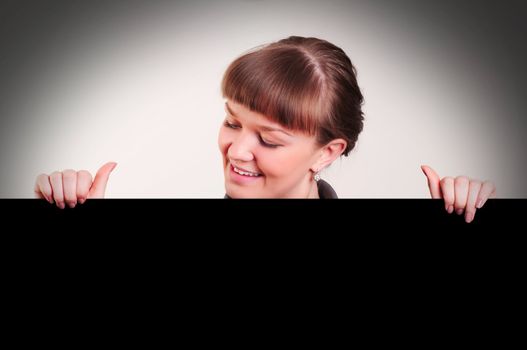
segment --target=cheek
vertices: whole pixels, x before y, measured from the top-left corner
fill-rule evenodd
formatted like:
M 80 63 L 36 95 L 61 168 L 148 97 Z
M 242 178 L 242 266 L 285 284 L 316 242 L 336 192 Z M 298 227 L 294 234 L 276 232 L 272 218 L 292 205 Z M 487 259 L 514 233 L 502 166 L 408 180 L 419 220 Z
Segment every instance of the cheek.
M 225 128 L 221 127 L 219 132 L 218 139 L 218 145 L 219 149 L 223 156 L 226 156 L 228 149 L 229 146 L 232 142 L 229 135 L 227 131 L 225 131 Z
M 298 174 L 303 174 L 310 168 L 309 159 L 301 150 L 295 149 L 280 149 L 260 152 L 256 157 L 258 166 L 260 170 L 270 177 L 283 178 L 289 176 L 295 177 Z

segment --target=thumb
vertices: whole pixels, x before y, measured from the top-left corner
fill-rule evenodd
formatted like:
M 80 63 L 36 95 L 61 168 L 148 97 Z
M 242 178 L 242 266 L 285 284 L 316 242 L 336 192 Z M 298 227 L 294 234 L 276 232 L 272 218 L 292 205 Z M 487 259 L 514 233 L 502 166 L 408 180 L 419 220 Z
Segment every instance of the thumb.
M 114 162 L 109 162 L 105 164 L 98 170 L 89 192 L 88 198 L 104 198 L 106 187 L 110 174 L 116 166 L 118 164 Z
M 440 186 L 440 180 L 439 175 L 430 167 L 422 164 L 421 168 L 423 172 L 427 178 L 428 182 L 428 185 L 432 198 L 437 199 L 443 198 L 442 197 Z

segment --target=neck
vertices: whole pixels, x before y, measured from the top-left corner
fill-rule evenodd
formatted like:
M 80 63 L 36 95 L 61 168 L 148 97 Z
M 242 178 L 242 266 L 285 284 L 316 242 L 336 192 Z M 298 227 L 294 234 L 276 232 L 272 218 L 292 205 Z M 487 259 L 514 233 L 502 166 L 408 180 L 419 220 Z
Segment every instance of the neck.
M 313 178 L 311 174 L 307 174 L 303 179 L 290 194 L 285 197 L 296 198 L 318 199 L 319 197 L 317 182 Z
M 319 199 L 319 196 L 317 182 L 312 179 L 311 178 L 309 185 L 309 191 L 307 197 L 308 198 Z
M 287 193 L 281 195 L 280 198 L 300 198 L 298 199 L 305 198 L 307 199 L 312 198 L 319 198 L 318 189 L 317 183 L 314 180 L 311 175 L 306 175 L 296 186 Z

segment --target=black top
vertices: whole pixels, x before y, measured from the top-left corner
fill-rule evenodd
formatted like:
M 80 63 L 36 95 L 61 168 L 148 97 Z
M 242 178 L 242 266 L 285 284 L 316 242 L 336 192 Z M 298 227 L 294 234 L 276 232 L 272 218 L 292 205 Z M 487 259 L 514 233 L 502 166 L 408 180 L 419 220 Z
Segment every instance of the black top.
M 320 199 L 338 199 L 338 197 L 336 193 L 329 183 L 321 179 L 317 182 L 318 191 Z
M 322 199 L 338 199 L 338 197 L 336 193 L 329 183 L 321 179 L 317 182 L 317 183 L 319 198 Z M 225 194 L 224 198 L 227 199 L 232 199 L 226 194 Z

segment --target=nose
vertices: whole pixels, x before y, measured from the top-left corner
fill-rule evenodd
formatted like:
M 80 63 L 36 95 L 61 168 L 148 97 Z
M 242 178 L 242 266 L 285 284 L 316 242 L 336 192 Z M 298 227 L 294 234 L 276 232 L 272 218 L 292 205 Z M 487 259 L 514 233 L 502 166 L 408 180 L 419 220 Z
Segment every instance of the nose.
M 252 151 L 253 143 L 249 136 L 250 135 L 243 135 L 241 134 L 234 138 L 228 149 L 227 153 L 229 158 L 238 161 L 249 162 L 254 160 L 254 156 Z

